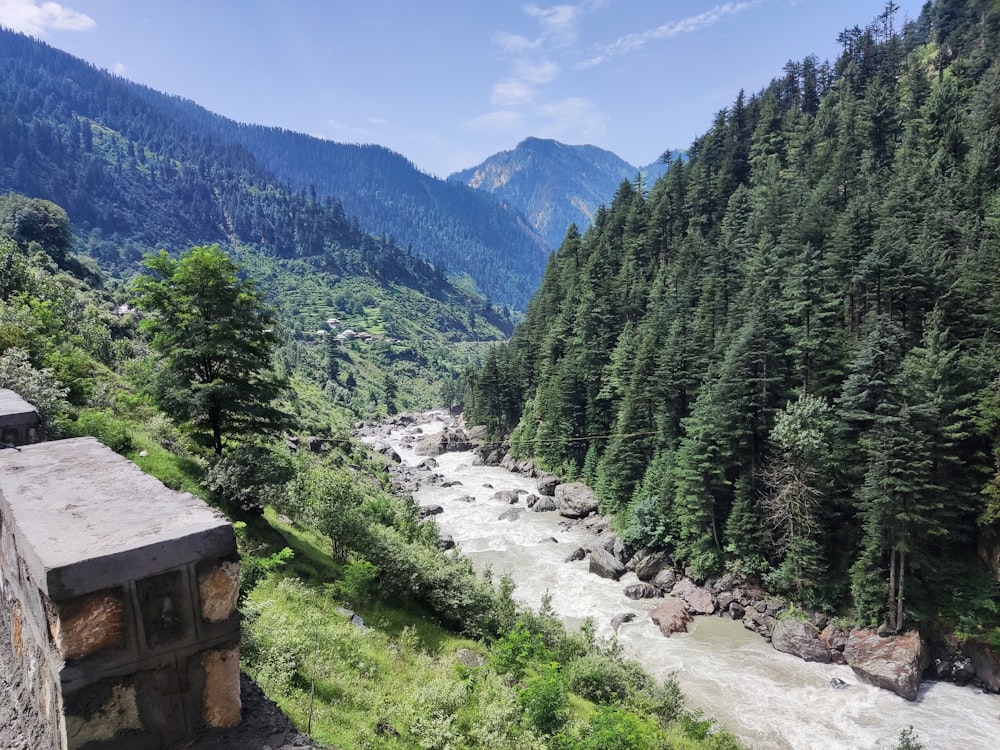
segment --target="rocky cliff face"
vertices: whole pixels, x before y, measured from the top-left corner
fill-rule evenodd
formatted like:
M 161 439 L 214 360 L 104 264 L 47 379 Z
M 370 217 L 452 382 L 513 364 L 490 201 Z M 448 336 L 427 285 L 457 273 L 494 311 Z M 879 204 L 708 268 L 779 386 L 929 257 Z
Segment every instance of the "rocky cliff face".
M 570 224 L 576 224 L 581 233 L 589 226 L 598 207 L 610 203 L 622 180 L 634 181 L 641 170 L 648 186 L 663 173 L 664 165 L 656 163 L 642 168 L 633 166 L 613 153 L 591 145 L 566 145 L 553 140 L 528 138 L 512 150 L 495 154 L 475 167 L 452 174 L 448 180 L 493 193 L 520 211 L 553 249 L 560 245 Z

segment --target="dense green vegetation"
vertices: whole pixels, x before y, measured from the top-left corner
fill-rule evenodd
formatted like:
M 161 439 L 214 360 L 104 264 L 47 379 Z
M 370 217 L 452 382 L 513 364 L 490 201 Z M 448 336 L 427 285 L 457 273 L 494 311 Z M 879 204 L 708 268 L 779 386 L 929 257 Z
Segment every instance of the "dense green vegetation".
M 0 387 L 14 389 L 39 407 L 49 439 L 92 434 L 174 488 L 198 494 L 237 520 L 242 562 L 243 666 L 299 725 L 324 745 L 355 748 L 597 748 L 737 748 L 735 739 L 685 710 L 674 682 L 658 685 L 638 667 L 623 661 L 614 644 L 595 642 L 592 627 L 568 634 L 551 612 L 524 612 L 513 603 L 511 582 L 478 577 L 467 559 L 441 551 L 436 524 L 419 520 L 413 499 L 392 494 L 386 462 L 349 438 L 341 426 L 354 415 L 346 403 L 311 392 L 307 358 L 293 363 L 298 348 L 275 333 L 282 321 L 249 277 L 218 247 L 195 247 L 176 258 L 154 253 L 144 260 L 149 273 L 126 284 L 107 278 L 71 253 L 72 230 L 66 213 L 53 203 L 11 195 L 0 200 Z M 325 439 L 319 450 L 291 450 L 273 435 L 272 409 L 280 408 L 288 438 L 302 438 L 322 425 Z M 337 368 L 348 365 L 340 349 L 315 348 L 321 358 L 336 351 Z M 289 396 L 272 367 L 271 354 L 290 382 Z M 357 628 L 343 604 L 361 613 L 368 627 Z M 123 298 L 136 301 L 140 309 L 121 308 Z M 261 268 L 280 269 L 257 256 Z
M 86 239 L 90 252 L 106 266 L 130 268 L 147 250 L 165 248 L 175 252 L 193 245 L 231 242 L 257 246 L 282 258 L 322 257 L 325 269 L 346 276 L 370 275 L 435 294 L 445 287 L 445 273 L 468 274 L 484 295 L 520 310 L 538 283 L 548 249 L 517 213 L 492 196 L 422 174 L 404 158 L 383 148 L 339 144 L 285 131 L 237 124 L 177 97 L 171 97 L 110 74 L 28 37 L 0 28 L 0 133 L 0 188 L 61 204 Z
M 995 540 L 1000 511 L 1000 67 L 1000 10 L 994 2 L 929 2 L 917 20 L 897 25 L 891 2 L 871 26 L 844 30 L 842 55 L 831 65 L 811 58 L 791 63 L 766 89 L 735 101 L 649 191 L 626 182 L 584 235 L 570 229 L 509 345 L 494 348 L 482 368 L 470 375 L 470 414 L 550 469 L 591 482 L 628 543 L 663 547 L 698 577 L 726 568 L 762 577 L 769 588 L 809 607 L 849 612 L 864 623 L 932 623 L 982 637 L 999 623 L 997 577 L 975 555 Z

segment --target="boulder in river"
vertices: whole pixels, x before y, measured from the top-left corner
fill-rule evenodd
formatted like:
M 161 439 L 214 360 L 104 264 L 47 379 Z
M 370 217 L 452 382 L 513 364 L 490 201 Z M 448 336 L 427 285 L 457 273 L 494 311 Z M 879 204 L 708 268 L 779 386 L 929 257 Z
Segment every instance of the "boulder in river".
M 383 440 L 377 440 L 371 444 L 371 450 L 381 455 L 395 463 L 401 463 L 401 458 L 392 446 L 387 442 Z
M 975 674 L 982 682 L 985 688 L 994 692 L 1000 692 L 1000 651 L 993 649 L 985 643 L 971 640 L 966 647 Z
M 535 501 L 530 507 L 533 512 L 543 512 L 554 511 L 557 509 L 553 497 L 543 496 Z
M 502 490 L 494 493 L 490 500 L 493 501 L 504 502 L 510 504 L 514 504 L 518 502 L 519 498 L 519 494 L 513 490 Z
M 506 510 L 498 516 L 498 520 L 516 521 L 522 513 L 526 510 L 520 507 L 513 507 L 507 510 Z
M 617 580 L 626 572 L 623 564 L 609 552 L 601 548 L 596 548 L 591 551 L 588 571 L 602 577 Z
M 642 581 L 651 582 L 663 568 L 667 563 L 666 553 L 662 552 L 653 552 L 641 556 L 634 567 L 637 577 Z
M 640 599 L 655 598 L 663 595 L 658 588 L 649 583 L 641 582 L 635 584 L 631 584 L 624 587 L 623 592 L 626 597 L 636 600 Z
M 670 593 L 677 582 L 677 574 L 672 568 L 662 568 L 653 578 L 651 582 L 655 586 L 666 593 Z
M 458 428 L 446 428 L 437 433 L 423 437 L 416 444 L 414 451 L 417 455 L 430 456 L 437 456 L 446 452 L 471 450 L 474 446 L 465 430 Z
M 452 535 L 448 534 L 444 535 L 441 535 L 439 539 L 439 545 L 440 549 L 445 550 L 449 550 L 455 548 L 456 544 Z
M 556 487 L 559 483 L 559 479 L 555 476 L 551 474 L 543 474 L 536 480 L 536 489 L 540 495 L 544 496 L 553 497 Z
M 673 587 L 673 594 L 681 598 L 687 605 L 690 611 L 695 614 L 714 614 L 716 606 L 711 594 L 705 589 L 695 585 L 690 579 L 684 579 Z
M 687 624 L 692 620 L 683 601 L 674 597 L 667 597 L 650 613 L 651 620 L 659 627 L 662 634 L 668 637 L 675 632 L 687 632 Z
M 592 490 L 584 484 L 579 482 L 573 482 L 558 485 L 555 489 L 555 502 L 560 515 L 569 518 L 582 518 L 596 512 L 598 508 L 598 502 L 596 496 Z
M 918 632 L 912 631 L 899 635 L 881 637 L 872 629 L 858 628 L 850 632 L 845 650 L 846 661 L 858 676 L 872 684 L 890 690 L 911 701 L 916 699 L 923 672 L 930 665 L 929 651 Z
M 829 663 L 831 658 L 829 649 L 820 637 L 820 632 L 809 622 L 802 621 L 792 617 L 786 617 L 777 621 L 772 632 L 772 646 L 779 651 L 791 654 L 809 662 Z
M 586 550 L 582 547 L 578 547 L 569 555 L 564 559 L 564 562 L 573 562 L 577 561 L 582 560 L 586 557 Z
M 418 510 L 418 518 L 424 519 L 434 515 L 440 514 L 444 512 L 443 508 L 439 505 L 429 505 L 425 506 L 421 506 Z
M 636 619 L 636 614 L 633 612 L 621 612 L 613 617 L 610 624 L 613 629 L 616 633 L 621 625 L 632 621 Z

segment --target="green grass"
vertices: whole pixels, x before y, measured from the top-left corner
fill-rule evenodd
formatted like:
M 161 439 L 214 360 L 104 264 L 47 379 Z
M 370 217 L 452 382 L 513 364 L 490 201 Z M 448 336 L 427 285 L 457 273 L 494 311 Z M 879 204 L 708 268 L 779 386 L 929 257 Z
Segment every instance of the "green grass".
M 145 472 L 154 476 L 170 488 L 178 491 L 189 492 L 203 498 L 206 494 L 200 483 L 204 473 L 204 467 L 195 459 L 174 454 L 162 447 L 151 437 L 147 434 L 138 431 L 133 435 L 132 449 L 125 455 Z

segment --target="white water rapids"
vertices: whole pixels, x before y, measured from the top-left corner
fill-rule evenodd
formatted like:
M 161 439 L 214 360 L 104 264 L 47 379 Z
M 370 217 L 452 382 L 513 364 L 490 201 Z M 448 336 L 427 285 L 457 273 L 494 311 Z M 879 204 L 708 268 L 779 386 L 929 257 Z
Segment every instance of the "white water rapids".
M 909 702 L 887 691 L 861 683 L 848 666 L 815 664 L 775 651 L 768 642 L 726 617 L 697 617 L 687 633 L 665 638 L 647 616 L 651 600 L 633 601 L 622 595 L 623 586 L 638 581 L 631 572 L 618 583 L 588 573 L 588 561 L 562 562 L 575 548 L 586 545 L 594 538 L 582 528 L 562 530 L 558 513 L 525 511 L 514 521 L 498 520 L 499 514 L 513 506 L 490 499 L 497 490 L 535 490 L 534 481 L 498 467 L 474 466 L 471 451 L 436 456 L 443 480 L 461 483 L 448 488 L 428 484 L 414 494 L 419 505 L 440 504 L 445 512 L 435 517 L 443 534 L 451 534 L 462 553 L 471 558 L 478 571 L 490 567 L 496 580 L 506 572 L 516 583 L 515 598 L 536 609 L 547 592 L 553 608 L 571 628 L 592 616 L 602 637 L 614 636 L 610 621 L 618 612 L 635 611 L 637 620 L 621 625 L 617 635 L 627 654 L 660 679 L 674 672 L 690 708 L 699 708 L 755 750 L 870 750 L 894 748 L 901 730 L 911 726 L 926 749 L 997 750 L 1000 746 L 1000 696 L 946 683 L 924 682 L 916 702 Z M 389 441 L 408 466 L 424 460 L 401 442 L 407 431 L 400 429 L 390 434 Z M 443 428 L 442 422 L 420 425 L 424 435 Z M 849 685 L 837 691 L 829 686 L 835 676 Z M 475 502 L 457 502 L 462 495 L 474 495 Z

